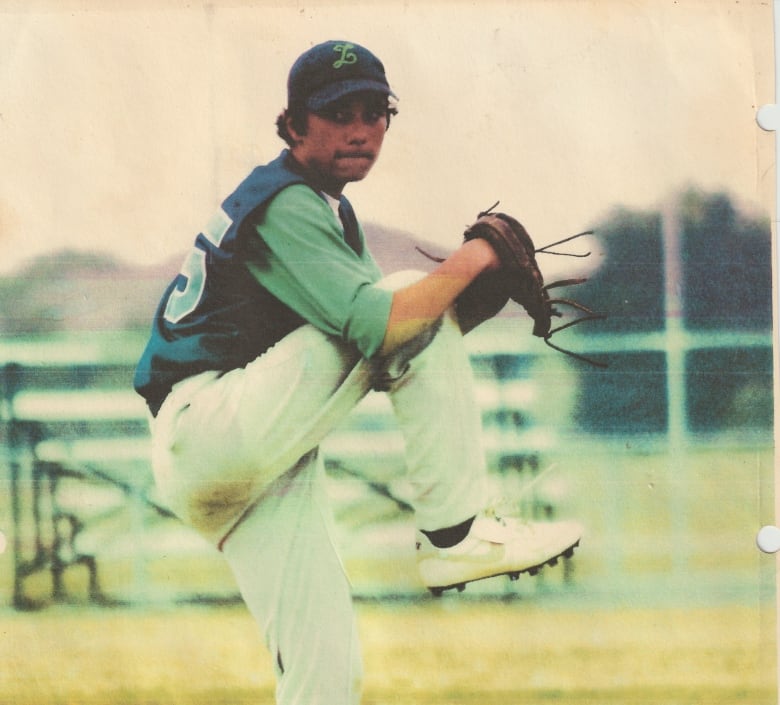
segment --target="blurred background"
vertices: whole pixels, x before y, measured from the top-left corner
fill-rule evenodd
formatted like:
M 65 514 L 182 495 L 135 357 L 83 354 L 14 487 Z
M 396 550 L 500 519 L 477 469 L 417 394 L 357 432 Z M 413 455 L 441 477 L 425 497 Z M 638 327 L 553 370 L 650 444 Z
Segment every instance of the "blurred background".
M 421 590 L 416 573 L 401 440 L 385 397 L 372 393 L 323 446 L 342 553 L 359 605 L 405 605 L 431 615 L 465 605 L 514 605 L 513 620 L 538 608 L 608 615 L 659 650 L 674 644 L 677 654 L 739 644 L 713 670 L 730 675 L 728 702 L 765 702 L 774 685 L 775 560 L 755 549 L 756 531 L 774 521 L 773 143 L 755 124 L 756 107 L 772 101 L 772 6 L 750 2 L 420 3 L 188 5 L 166 2 L 120 10 L 107 3 L 64 3 L 56 8 L 7 2 L 0 17 L 0 151 L 8 175 L 0 188 L 0 357 L 2 384 L 0 439 L 0 615 L 7 616 L 6 658 L 22 644 L 25 627 L 74 606 L 83 613 L 166 615 L 173 605 L 229 610 L 238 603 L 234 585 L 218 554 L 175 519 L 157 498 L 149 469 L 145 410 L 130 383 L 159 298 L 202 224 L 244 174 L 282 149 L 272 123 L 283 103 L 287 68 L 302 50 L 328 37 L 349 38 L 373 48 L 383 59 L 401 107 L 374 173 L 348 191 L 383 270 L 431 267 L 414 245 L 442 255 L 458 245 L 464 227 L 494 201 L 524 222 L 539 246 L 588 229 L 593 233 L 556 249 L 586 257 L 538 256 L 547 279 L 586 275 L 588 282 L 562 291 L 609 317 L 561 332 L 553 342 L 608 364 L 602 369 L 558 353 L 530 335 L 531 320 L 513 304 L 467 337 L 484 424 L 484 443 L 496 494 L 516 512 L 535 518 L 577 517 L 587 533 L 574 558 L 521 581 L 489 580 L 435 602 Z M 36 679 L 7 670 L 0 688 L 14 702 L 47 702 Z M 681 612 L 709 625 L 711 643 L 689 643 Z M 577 632 L 582 652 L 603 652 L 604 636 L 591 627 Z M 716 676 L 695 669 L 679 678 L 696 686 Z M 658 683 L 672 666 L 658 663 Z
M 763 519 L 771 520 L 773 437 L 771 241 L 769 219 L 740 213 L 727 195 L 689 189 L 658 211 L 635 211 L 617 206 L 589 235 L 571 244 L 571 252 L 586 253 L 588 244 L 603 253 L 601 264 L 587 282 L 564 292 L 609 317 L 560 332 L 552 341 L 607 366 L 597 367 L 555 351 L 530 335 L 531 321 L 515 303 L 467 337 L 484 424 L 484 444 L 498 496 L 531 517 L 578 516 L 588 523 L 587 547 L 567 576 L 567 587 L 609 600 L 636 597 L 688 600 L 692 595 L 757 597 L 760 574 L 752 540 Z M 5 536 L 30 566 L 30 591 L 17 584 L 17 600 L 35 598 L 34 584 L 50 571 L 48 552 L 95 557 L 104 588 L 117 598 L 216 597 L 232 594 L 221 567 L 189 583 L 191 553 L 219 567 L 219 556 L 168 515 L 156 498 L 148 462 L 148 442 L 144 404 L 132 391 L 132 372 L 147 335 L 151 310 L 179 263 L 143 271 L 102 254 L 69 252 L 40 257 L 19 274 L 0 280 L 4 398 L 6 481 L 15 483 L 6 497 Z M 356 592 L 374 596 L 419 594 L 412 558 L 412 523 L 404 479 L 403 444 L 386 396 L 373 392 L 323 446 L 347 561 L 354 561 Z M 371 245 L 387 269 L 400 266 L 429 266 L 406 234 L 368 225 Z M 181 561 L 180 586 L 154 571 Z M 495 581 L 483 584 L 488 592 L 507 588 Z M 560 324 L 574 319 L 567 310 Z

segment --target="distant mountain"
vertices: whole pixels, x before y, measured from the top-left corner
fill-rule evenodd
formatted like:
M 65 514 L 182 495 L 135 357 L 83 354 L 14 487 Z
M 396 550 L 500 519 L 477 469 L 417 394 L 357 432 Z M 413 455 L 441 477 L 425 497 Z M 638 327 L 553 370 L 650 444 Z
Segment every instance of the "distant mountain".
M 433 243 L 420 240 L 407 233 L 373 224 L 366 224 L 365 229 L 369 247 L 377 260 L 383 272 L 387 274 L 405 269 L 414 269 L 429 271 L 437 265 L 414 248 L 420 247 L 428 254 L 439 257 L 446 257 L 450 252 Z M 456 249 L 461 242 L 456 238 L 453 242 L 452 250 Z
M 184 252 L 149 268 L 134 266 L 105 253 L 64 250 L 36 258 L 15 274 L 0 279 L 0 329 L 3 335 L 98 330 L 146 330 L 162 293 L 184 260 Z M 436 265 L 414 248 L 419 246 L 431 254 L 441 256 L 448 254 L 435 245 L 418 240 L 406 233 L 370 223 L 364 226 L 369 245 L 384 272 L 389 273 L 403 269 L 420 269 L 428 271 Z

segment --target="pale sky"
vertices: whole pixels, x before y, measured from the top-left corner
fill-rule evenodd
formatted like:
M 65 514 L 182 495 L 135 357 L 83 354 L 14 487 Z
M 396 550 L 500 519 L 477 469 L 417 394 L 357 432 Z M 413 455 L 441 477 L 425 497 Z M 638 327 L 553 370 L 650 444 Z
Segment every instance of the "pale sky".
M 34 255 L 66 247 L 107 250 L 133 263 L 153 264 L 185 249 L 218 205 L 254 165 L 273 159 L 284 145 L 275 134 L 274 119 L 285 102 L 285 82 L 290 65 L 304 49 L 326 39 L 347 39 L 366 45 L 382 58 L 400 107 L 376 166 L 366 180 L 346 190 L 361 219 L 403 229 L 442 245 L 458 246 L 464 226 L 495 201 L 522 221 L 540 244 L 586 229 L 617 205 L 650 210 L 686 184 L 726 191 L 750 208 L 769 214 L 774 194 L 774 136 L 757 127 L 757 107 L 774 101 L 772 3 L 671 0 L 384 2 L 137 2 L 131 10 L 115 10 L 120 3 L 64 0 L 57 2 L 0 0 L 0 245 L 0 276 Z

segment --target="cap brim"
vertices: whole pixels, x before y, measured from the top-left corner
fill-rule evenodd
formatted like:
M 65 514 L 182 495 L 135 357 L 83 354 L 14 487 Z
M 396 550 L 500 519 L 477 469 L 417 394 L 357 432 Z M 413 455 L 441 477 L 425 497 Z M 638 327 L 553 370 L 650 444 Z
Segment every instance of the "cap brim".
M 349 80 L 329 85 L 311 94 L 308 98 L 306 104 L 309 109 L 314 111 L 319 110 L 331 103 L 350 94 L 367 91 L 380 93 L 386 96 L 391 96 L 397 99 L 397 97 L 392 91 L 387 84 L 381 82 L 364 79 L 356 79 L 354 80 Z

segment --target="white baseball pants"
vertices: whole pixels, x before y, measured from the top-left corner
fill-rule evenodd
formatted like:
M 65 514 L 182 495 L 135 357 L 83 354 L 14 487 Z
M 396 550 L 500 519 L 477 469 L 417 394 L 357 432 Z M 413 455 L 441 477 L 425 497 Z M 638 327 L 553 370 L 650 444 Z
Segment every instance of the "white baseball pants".
M 225 374 L 203 373 L 176 386 L 152 423 L 154 473 L 161 494 L 176 513 L 222 549 L 234 573 L 243 598 L 264 635 L 277 670 L 277 702 L 281 705 L 347 705 L 359 702 L 362 667 L 349 583 L 332 539 L 332 518 L 324 488 L 323 467 L 316 448 L 326 435 L 337 426 L 372 387 L 371 366 L 350 347 L 308 325 L 298 329 L 246 367 Z M 470 363 L 455 318 L 448 312 L 428 346 L 411 360 L 404 374 L 387 391 L 405 441 L 407 473 L 415 494 L 412 499 L 417 527 L 432 530 L 454 525 L 485 508 L 487 488 L 479 409 L 474 398 Z M 387 288 L 395 288 L 409 281 L 408 276 L 386 280 Z

